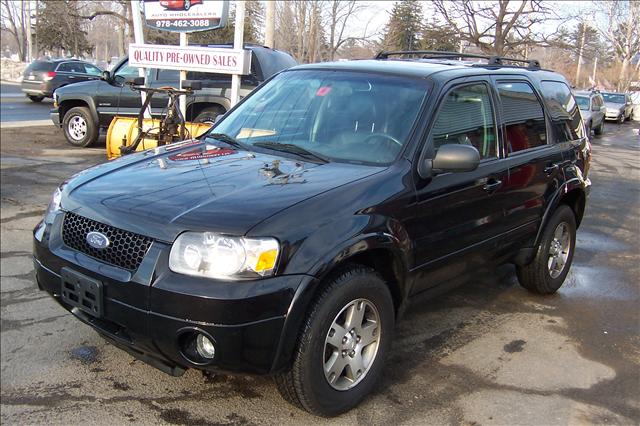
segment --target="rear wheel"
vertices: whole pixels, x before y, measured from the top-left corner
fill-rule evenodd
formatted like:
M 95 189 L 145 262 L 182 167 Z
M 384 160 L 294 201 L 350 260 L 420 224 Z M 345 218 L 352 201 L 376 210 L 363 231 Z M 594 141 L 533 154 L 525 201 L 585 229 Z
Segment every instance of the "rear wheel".
M 391 342 L 394 324 L 394 309 L 388 286 L 374 270 L 363 266 L 353 265 L 345 270 L 328 284 L 314 303 L 302 327 L 291 369 L 276 376 L 275 381 L 281 395 L 290 403 L 319 416 L 334 416 L 353 408 L 369 394 L 381 374 L 385 357 Z
M 90 112 L 87 107 L 73 107 L 64 115 L 63 122 L 63 127 L 67 141 L 72 145 L 78 147 L 88 147 L 97 141 L 99 133 L 98 131 L 98 127 L 93 120 Z
M 217 117 L 225 113 L 225 110 L 221 107 L 208 107 L 204 109 L 195 117 L 194 122 L 199 123 L 205 123 L 213 125 Z
M 28 95 L 26 96 L 33 102 L 37 103 L 41 102 L 44 98 L 44 96 Z
M 606 121 L 603 119 L 600 124 L 599 126 L 594 129 L 594 133 L 599 136 L 603 134 L 605 130 L 605 125 L 604 121 Z
M 567 205 L 560 205 L 547 224 L 544 230 L 533 261 L 526 265 L 517 267 L 517 274 L 520 284 L 529 291 L 540 294 L 551 294 L 557 291 L 563 283 L 570 268 L 574 252 L 576 232 L 576 223 L 573 211 Z

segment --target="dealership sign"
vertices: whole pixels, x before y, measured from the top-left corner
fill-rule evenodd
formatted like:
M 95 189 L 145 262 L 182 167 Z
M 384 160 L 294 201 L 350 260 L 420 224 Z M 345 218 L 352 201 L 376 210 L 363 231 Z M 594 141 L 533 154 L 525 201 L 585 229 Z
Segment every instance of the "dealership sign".
M 146 25 L 161 30 L 176 32 L 191 32 L 215 29 L 224 27 L 227 21 L 229 0 L 144 0 L 144 13 Z
M 129 65 L 134 67 L 170 69 L 216 73 L 245 75 L 250 73 L 251 59 L 251 52 L 247 50 L 237 50 L 233 49 L 190 46 L 181 47 L 164 45 L 130 44 L 129 51 Z

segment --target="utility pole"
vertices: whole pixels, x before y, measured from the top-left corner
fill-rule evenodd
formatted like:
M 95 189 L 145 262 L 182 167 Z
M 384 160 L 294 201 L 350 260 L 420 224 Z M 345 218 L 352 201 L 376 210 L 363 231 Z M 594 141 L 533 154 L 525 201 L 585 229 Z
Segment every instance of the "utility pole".
M 143 25 L 140 10 L 139 8 L 140 4 L 137 0 L 131 0 L 131 8 L 134 31 L 134 39 L 136 44 L 144 44 L 144 35 L 142 25 Z M 139 76 L 141 77 L 145 77 L 147 71 L 143 68 L 138 68 Z M 144 112 L 144 118 L 151 118 L 150 108 L 148 107 Z M 143 106 L 146 99 L 146 93 L 141 90 L 141 100 Z M 126 6 L 125 9 L 126 12 Z
M 179 100 L 179 104 L 182 115 L 186 120 L 186 105 L 187 101 L 186 99 L 186 95 L 180 95 Z M 180 47 L 188 47 L 188 33 L 181 32 L 179 37 L 180 43 Z M 180 70 L 180 88 L 182 89 L 183 82 L 186 80 L 187 72 L 186 70 Z
M 581 28 L 582 32 L 580 44 L 578 54 L 578 61 L 576 73 L 575 82 L 576 87 L 580 86 L 579 85 L 579 82 L 582 63 L 584 46 L 586 33 L 586 25 L 583 21 Z
M 275 30 L 275 10 L 276 4 L 275 0 L 266 1 L 265 35 L 265 45 L 270 48 L 275 48 L 274 36 Z
M 29 64 L 33 59 L 32 41 L 31 18 L 31 0 L 26 0 L 26 27 L 27 51 L 27 55 L 26 59 Z
M 592 76 L 591 80 L 593 81 L 593 85 L 596 86 L 597 86 L 596 75 L 597 69 L 598 57 L 596 56 L 594 60 L 594 64 Z
M 238 51 L 243 49 L 244 22 L 245 20 L 245 1 L 240 0 L 236 2 L 235 28 L 234 39 L 234 50 Z M 232 107 L 238 104 L 241 79 L 241 75 L 234 74 L 232 75 L 231 96 L 230 102 Z

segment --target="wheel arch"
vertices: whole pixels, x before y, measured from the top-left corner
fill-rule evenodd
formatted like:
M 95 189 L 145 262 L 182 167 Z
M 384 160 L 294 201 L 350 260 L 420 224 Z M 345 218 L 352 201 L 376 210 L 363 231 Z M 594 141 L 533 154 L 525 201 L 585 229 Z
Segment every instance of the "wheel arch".
M 58 110 L 60 119 L 60 123 L 63 123 L 64 117 L 69 110 L 75 107 L 87 107 L 89 110 L 92 118 L 97 126 L 99 125 L 99 120 L 97 112 L 94 105 L 92 101 L 85 98 L 73 98 L 59 101 Z
M 292 300 L 282 332 L 279 346 L 272 368 L 272 372 L 277 372 L 286 368 L 292 359 L 301 326 L 310 306 L 330 281 L 349 265 L 360 265 L 370 267 L 382 276 L 389 288 L 396 316 L 401 315 L 405 307 L 407 290 L 406 286 L 408 270 L 405 257 L 400 249 L 396 246 L 397 240 L 390 235 L 382 235 L 378 234 L 357 241 L 343 247 L 334 254 L 331 259 L 315 270 L 313 279 L 309 279 L 301 284 Z

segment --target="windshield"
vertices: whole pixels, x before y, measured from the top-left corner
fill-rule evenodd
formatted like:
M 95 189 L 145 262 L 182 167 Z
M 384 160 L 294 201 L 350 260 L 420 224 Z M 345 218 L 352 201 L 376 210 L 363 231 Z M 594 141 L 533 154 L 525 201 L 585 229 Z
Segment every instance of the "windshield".
M 427 91 L 427 83 L 422 80 L 374 74 L 313 70 L 283 72 L 272 80 L 226 117 L 211 133 L 228 135 L 243 143 L 262 148 L 271 147 L 280 151 L 315 153 L 329 160 L 385 164 L 392 162 L 397 156 L 406 142 Z
M 625 102 L 625 98 L 623 94 L 619 94 L 603 93 L 602 95 L 604 99 L 605 102 L 613 103 L 618 104 L 624 104 Z
M 580 109 L 581 110 L 588 111 L 589 109 L 589 98 L 587 97 L 579 96 L 575 96 L 576 101 Z

